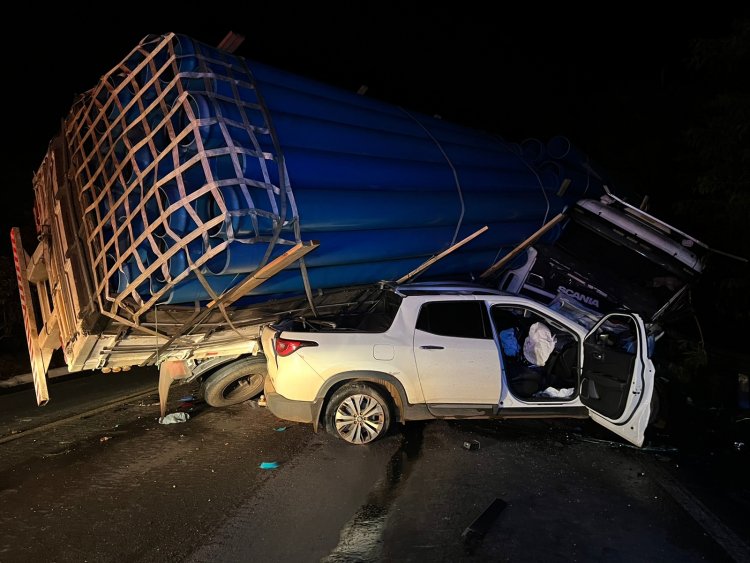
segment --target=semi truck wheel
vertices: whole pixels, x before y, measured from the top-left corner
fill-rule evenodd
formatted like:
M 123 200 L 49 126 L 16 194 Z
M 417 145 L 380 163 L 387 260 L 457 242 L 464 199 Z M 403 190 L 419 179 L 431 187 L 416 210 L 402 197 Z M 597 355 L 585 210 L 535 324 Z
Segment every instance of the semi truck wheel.
M 223 407 L 241 403 L 262 393 L 267 369 L 265 356 L 260 355 L 235 361 L 219 369 L 208 377 L 203 384 L 203 391 L 204 399 L 211 407 Z

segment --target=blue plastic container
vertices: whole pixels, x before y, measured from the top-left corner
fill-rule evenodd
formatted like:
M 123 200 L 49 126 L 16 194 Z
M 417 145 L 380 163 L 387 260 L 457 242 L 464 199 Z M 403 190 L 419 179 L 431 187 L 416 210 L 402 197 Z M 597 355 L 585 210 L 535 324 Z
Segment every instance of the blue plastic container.
M 81 168 L 81 185 L 88 181 L 95 163 L 104 161 L 106 171 L 94 179 L 100 190 L 111 190 L 98 206 L 104 222 L 96 227 L 117 236 L 117 251 L 129 258 L 127 266 L 108 283 L 114 291 L 132 291 L 128 284 L 157 259 L 166 264 L 135 289 L 145 299 L 165 287 L 169 288 L 160 302 L 179 303 L 210 298 L 195 274 L 200 271 L 216 293 L 222 292 L 289 248 L 299 233 L 302 240 L 319 240 L 320 246 L 305 258 L 312 288 L 331 288 L 396 279 L 485 225 L 491 228 L 475 240 L 432 266 L 421 278 L 477 276 L 580 196 L 595 197 L 602 192 L 602 181 L 585 168 L 586 157 L 562 136 L 546 143 L 534 138 L 511 144 L 498 136 L 395 106 L 230 54 L 179 35 L 149 36 L 121 67 L 132 70 L 117 83 L 102 84 L 93 96 L 86 123 L 98 152 L 87 152 L 93 165 Z M 272 297 L 304 291 L 298 263 L 262 284 L 250 295 Z M 153 224 L 160 227 L 144 241 L 142 236 Z M 188 271 L 184 281 L 175 285 L 172 280 Z M 129 189 L 128 198 L 111 197 Z M 206 223 L 214 219 L 219 223 L 208 230 Z M 202 236 L 186 241 L 198 229 Z M 208 252 L 222 251 L 209 259 Z

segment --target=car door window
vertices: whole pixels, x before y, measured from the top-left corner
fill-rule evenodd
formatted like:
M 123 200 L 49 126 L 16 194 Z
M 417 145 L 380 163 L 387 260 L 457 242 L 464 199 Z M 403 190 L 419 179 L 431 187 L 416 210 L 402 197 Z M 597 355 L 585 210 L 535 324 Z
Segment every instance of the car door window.
M 467 301 L 430 302 L 423 305 L 418 318 L 416 328 L 437 335 L 453 337 L 487 339 L 493 338 L 490 329 L 486 309 L 481 301 Z

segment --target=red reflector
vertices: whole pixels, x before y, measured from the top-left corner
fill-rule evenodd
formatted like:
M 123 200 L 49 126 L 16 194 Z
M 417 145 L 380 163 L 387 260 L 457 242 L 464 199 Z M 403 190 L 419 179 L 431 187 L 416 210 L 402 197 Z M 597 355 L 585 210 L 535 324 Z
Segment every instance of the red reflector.
M 275 345 L 275 349 L 278 356 L 285 357 L 292 354 L 301 347 L 310 346 L 317 346 L 317 342 L 294 340 L 282 338 L 277 338 Z

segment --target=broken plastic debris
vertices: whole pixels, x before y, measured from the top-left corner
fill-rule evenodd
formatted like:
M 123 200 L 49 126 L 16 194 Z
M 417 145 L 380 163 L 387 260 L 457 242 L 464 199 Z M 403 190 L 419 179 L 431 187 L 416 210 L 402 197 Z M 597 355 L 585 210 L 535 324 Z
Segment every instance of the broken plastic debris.
M 175 413 L 171 413 L 163 417 L 159 417 L 159 424 L 169 424 L 186 422 L 190 417 L 189 413 L 183 412 L 177 412 Z
M 100 442 L 105 442 L 111 439 L 111 436 L 103 436 L 100 438 Z
M 273 429 L 277 432 L 282 432 L 286 430 L 288 428 L 285 426 L 280 426 Z
M 264 462 L 260 463 L 259 467 L 262 469 L 267 469 L 265 470 L 278 468 L 278 463 L 274 461 L 275 462 Z
M 263 407 L 267 406 L 266 405 L 266 400 L 264 395 L 262 395 L 258 398 L 257 402 L 257 405 Z
M 196 400 L 196 397 L 193 395 L 186 395 L 179 400 L 182 402 L 191 402 Z
M 480 449 L 480 443 L 478 440 L 472 439 L 474 440 L 465 441 L 462 446 L 466 449 L 471 451 Z

